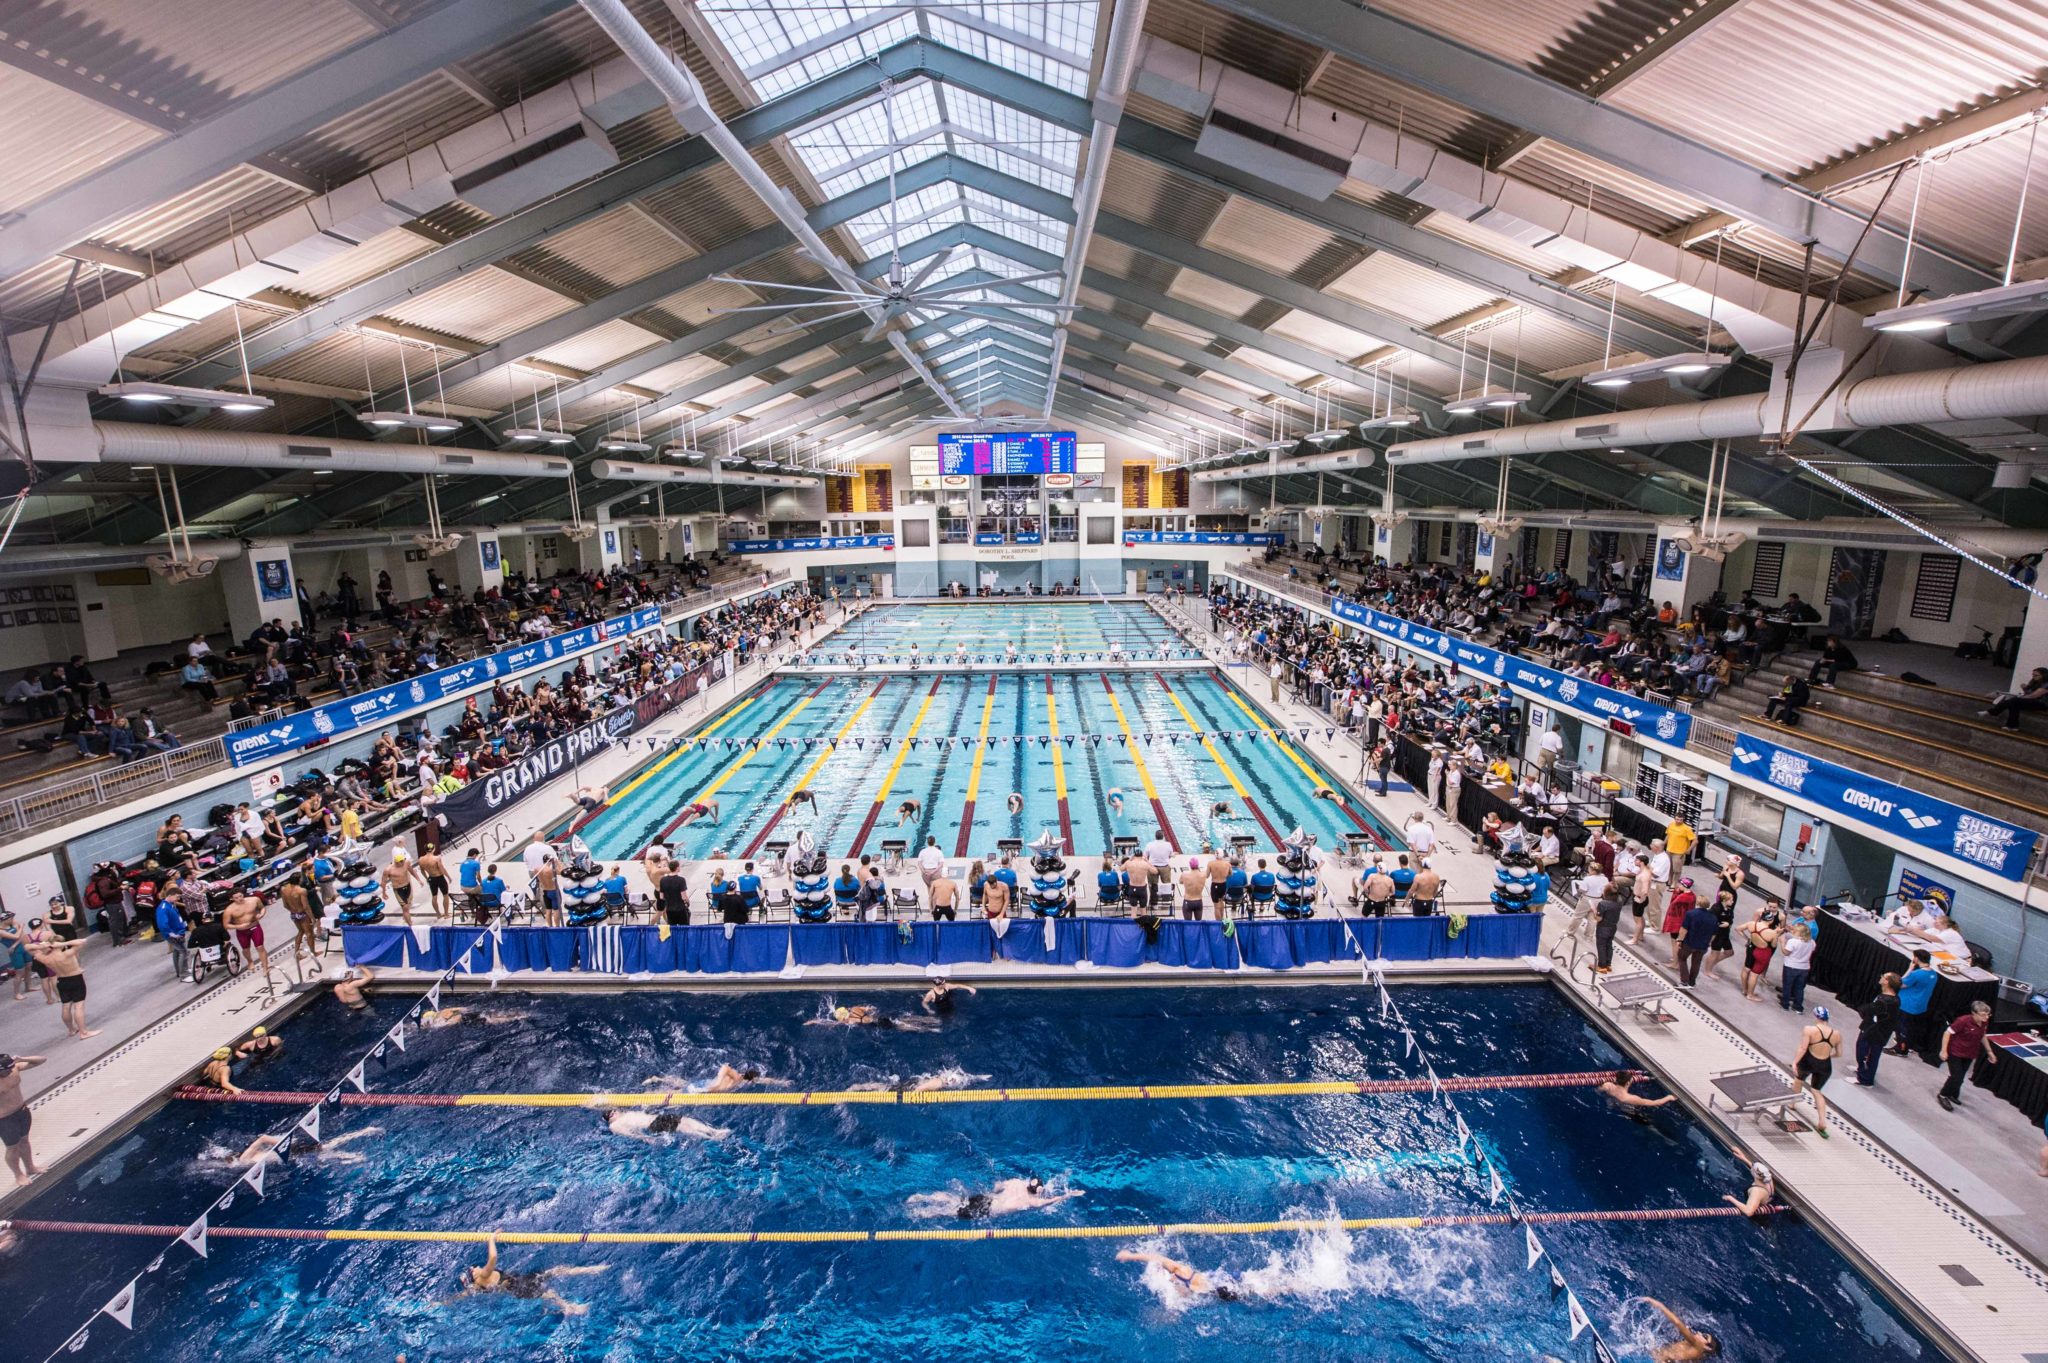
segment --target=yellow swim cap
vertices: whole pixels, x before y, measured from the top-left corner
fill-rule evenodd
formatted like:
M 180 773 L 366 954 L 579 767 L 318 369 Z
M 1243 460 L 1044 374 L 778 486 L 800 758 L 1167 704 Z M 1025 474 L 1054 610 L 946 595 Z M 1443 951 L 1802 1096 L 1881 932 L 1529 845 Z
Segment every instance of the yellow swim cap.
M 267 1030 L 264 1026 L 258 1025 L 252 1029 L 252 1037 L 260 1038 L 268 1035 Z
M 225 1060 L 231 1058 L 231 1051 L 227 1048 L 223 1047 L 215 1050 L 212 1058 L 216 1060 Z
M 849 1009 L 841 1005 L 833 1010 L 832 1016 L 835 1021 L 846 1021 L 850 1015 Z

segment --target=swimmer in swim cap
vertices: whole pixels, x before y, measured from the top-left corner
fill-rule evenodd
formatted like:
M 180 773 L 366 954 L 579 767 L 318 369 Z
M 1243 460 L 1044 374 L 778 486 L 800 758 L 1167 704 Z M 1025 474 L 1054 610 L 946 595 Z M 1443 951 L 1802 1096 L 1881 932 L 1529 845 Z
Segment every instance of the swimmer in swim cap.
M 233 1084 L 232 1071 L 233 1051 L 224 1046 L 215 1050 L 201 1071 L 201 1079 L 211 1087 L 226 1094 L 240 1094 L 245 1091 Z
M 249 1039 L 239 1044 L 235 1049 L 235 1058 L 241 1060 L 266 1060 L 275 1058 L 283 1052 L 283 1040 L 269 1033 L 267 1028 L 259 1025 L 253 1028 Z
M 1751 1183 L 1744 1198 L 1738 1199 L 1731 1195 L 1724 1195 L 1723 1200 L 1742 1210 L 1745 1215 L 1753 1219 L 1759 1216 L 1763 1208 L 1771 1202 L 1775 1192 L 1774 1174 L 1764 1162 L 1757 1160 L 1750 1163 Z

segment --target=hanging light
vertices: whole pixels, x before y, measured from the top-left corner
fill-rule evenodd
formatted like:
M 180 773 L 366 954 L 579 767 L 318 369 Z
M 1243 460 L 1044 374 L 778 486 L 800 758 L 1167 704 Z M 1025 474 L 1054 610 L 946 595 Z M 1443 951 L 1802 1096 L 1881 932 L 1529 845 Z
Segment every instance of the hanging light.
M 253 412 L 271 408 L 274 404 L 271 398 L 239 391 L 199 388 L 139 380 L 106 383 L 97 390 L 103 396 L 136 403 L 184 405 L 231 412 Z

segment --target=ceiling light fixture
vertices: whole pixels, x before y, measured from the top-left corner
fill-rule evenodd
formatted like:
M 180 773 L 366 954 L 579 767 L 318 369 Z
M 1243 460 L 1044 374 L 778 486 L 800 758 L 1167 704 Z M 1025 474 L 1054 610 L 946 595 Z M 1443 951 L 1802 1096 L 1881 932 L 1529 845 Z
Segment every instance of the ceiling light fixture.
M 1420 414 L 1408 407 L 1396 407 L 1383 414 L 1360 421 L 1357 425 L 1357 430 L 1362 432 L 1379 429 L 1398 429 L 1416 425 L 1420 420 Z
M 1531 401 L 1531 396 L 1528 392 L 1506 390 L 1493 385 L 1489 385 L 1473 393 L 1457 397 L 1445 403 L 1445 412 L 1457 415 L 1468 415 L 1487 409 L 1509 409 Z
M 1589 386 L 1610 389 L 1624 388 L 1635 382 L 1670 376 L 1690 376 L 1725 368 L 1732 363 L 1732 356 L 1722 352 L 1704 351 L 1657 357 L 1605 369 L 1588 374 L 1583 381 Z
M 1927 332 L 1944 329 L 1948 326 L 2048 311 L 2048 278 L 1893 307 L 1864 318 L 1864 328 L 1897 333 Z
M 171 404 L 201 407 L 230 412 L 250 412 L 270 409 L 274 404 L 270 398 L 239 391 L 189 387 L 143 380 L 131 380 L 105 384 L 98 391 L 102 396 L 138 403 Z

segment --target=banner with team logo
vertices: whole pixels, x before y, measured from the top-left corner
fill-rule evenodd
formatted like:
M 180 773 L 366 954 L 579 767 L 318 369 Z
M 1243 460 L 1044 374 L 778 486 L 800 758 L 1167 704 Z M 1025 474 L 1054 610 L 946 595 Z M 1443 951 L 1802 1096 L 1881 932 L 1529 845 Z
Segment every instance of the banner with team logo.
M 538 640 L 297 713 L 256 728 L 227 734 L 228 757 L 232 766 L 250 765 L 358 729 L 379 727 L 411 711 L 465 691 L 585 653 L 604 644 L 660 625 L 662 616 L 659 606 L 646 606 L 631 613 Z
M 873 548 L 892 551 L 896 544 L 893 534 L 871 535 L 824 537 L 799 537 L 733 540 L 724 546 L 728 552 L 741 554 L 796 552 Z
M 2005 879 L 2024 880 L 2037 834 L 2028 830 L 1738 731 L 1731 758 L 1733 771 L 1810 801 L 1816 805 L 1883 830 L 1889 836 L 1981 868 Z
M 1463 639 L 1453 634 L 1337 598 L 1328 598 L 1327 608 L 1338 618 L 1368 630 L 1404 648 L 1452 662 L 1469 675 L 1488 677 L 1547 705 L 1556 705 L 1598 720 L 1621 720 L 1633 726 L 1639 733 L 1674 746 L 1685 746 L 1691 730 L 1691 717 L 1668 706 L 1572 676 Z
M 1143 545 L 1198 545 L 1240 547 L 1262 547 L 1285 544 L 1285 536 L 1277 533 L 1249 532 L 1183 532 L 1127 531 L 1122 535 L 1125 548 Z

